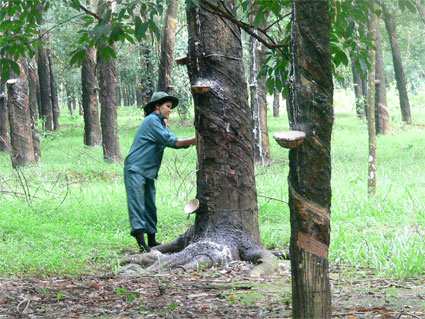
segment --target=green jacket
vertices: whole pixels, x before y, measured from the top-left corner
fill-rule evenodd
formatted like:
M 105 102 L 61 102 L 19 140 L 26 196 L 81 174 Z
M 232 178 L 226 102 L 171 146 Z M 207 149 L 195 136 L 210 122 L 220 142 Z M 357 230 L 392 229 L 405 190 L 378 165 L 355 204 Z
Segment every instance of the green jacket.
M 136 134 L 135 138 L 124 163 L 125 164 L 124 169 L 136 172 L 149 179 L 156 179 L 162 160 L 165 147 L 177 148 L 176 143 L 178 139 L 165 124 L 163 116 L 154 112 L 153 112 L 144 119 Z

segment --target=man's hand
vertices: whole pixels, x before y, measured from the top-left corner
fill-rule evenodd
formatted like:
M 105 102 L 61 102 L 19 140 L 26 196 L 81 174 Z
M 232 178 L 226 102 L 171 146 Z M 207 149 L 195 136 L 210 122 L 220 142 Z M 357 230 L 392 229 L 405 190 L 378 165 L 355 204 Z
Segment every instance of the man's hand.
M 176 143 L 176 146 L 179 147 L 187 147 L 192 145 L 196 145 L 196 137 L 190 137 L 192 138 L 182 139 L 178 139 Z

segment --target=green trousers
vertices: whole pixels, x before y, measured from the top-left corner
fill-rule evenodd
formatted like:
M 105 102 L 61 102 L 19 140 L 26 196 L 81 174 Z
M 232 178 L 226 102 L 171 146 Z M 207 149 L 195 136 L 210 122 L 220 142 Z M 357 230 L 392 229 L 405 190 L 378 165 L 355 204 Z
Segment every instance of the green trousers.
M 142 231 L 146 233 L 152 234 L 157 232 L 157 209 L 155 203 L 155 185 L 154 180 L 146 178 L 140 174 L 129 170 L 124 170 L 124 179 L 127 196 L 127 200 L 130 224 L 131 228 L 131 235 L 134 236 L 137 231 Z

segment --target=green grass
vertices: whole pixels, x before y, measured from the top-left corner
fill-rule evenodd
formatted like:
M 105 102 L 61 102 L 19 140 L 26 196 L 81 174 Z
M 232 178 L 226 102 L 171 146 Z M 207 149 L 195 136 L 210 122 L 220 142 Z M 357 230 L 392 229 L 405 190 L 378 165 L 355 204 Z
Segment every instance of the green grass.
M 14 172 L 7 154 L 0 154 L 0 276 L 26 276 L 75 275 L 103 270 L 114 270 L 119 266 L 118 261 L 126 249 L 136 250 L 135 241 L 130 237 L 121 164 L 105 164 L 101 147 L 89 148 L 83 146 L 83 123 L 81 117 L 64 114 L 60 117 L 61 131 L 42 137 L 42 164 Z M 333 263 L 374 267 L 379 275 L 402 278 L 425 275 L 425 176 L 423 169 L 425 154 L 425 94 L 411 97 L 413 126 L 408 128 L 401 123 L 395 94 L 389 96 L 393 135 L 378 137 L 378 193 L 375 199 L 367 196 L 367 128 L 365 122 L 355 118 L 351 91 L 336 91 L 335 98 L 336 115 L 332 143 L 333 170 L 332 181 L 333 190 L 331 248 L 330 258 Z M 196 195 L 196 149 L 190 148 L 186 150 L 166 150 L 157 185 L 157 202 L 159 218 L 159 240 L 169 241 L 185 231 L 193 222 L 193 216 L 188 219 L 183 212 L 184 203 Z M 258 202 L 261 237 L 266 248 L 284 249 L 288 247 L 290 232 L 288 206 L 282 202 L 259 197 Z M 271 137 L 271 149 L 274 165 L 256 170 L 257 194 L 287 200 L 288 151 L 279 147 Z M 138 126 L 143 119 L 140 109 L 122 106 L 119 111 L 118 127 L 123 158 L 127 154 Z M 282 106 L 282 116 L 278 118 L 269 117 L 269 134 L 288 128 L 288 122 Z M 181 138 L 194 135 L 194 128 L 180 125 L 177 118 L 173 118 L 171 123 L 173 131 Z

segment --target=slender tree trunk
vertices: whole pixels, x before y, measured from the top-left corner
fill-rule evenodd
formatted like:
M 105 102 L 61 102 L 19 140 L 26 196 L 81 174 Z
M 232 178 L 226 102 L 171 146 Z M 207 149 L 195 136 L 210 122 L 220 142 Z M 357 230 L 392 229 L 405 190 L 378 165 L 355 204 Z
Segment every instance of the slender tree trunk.
M 76 99 L 77 99 L 77 102 L 79 110 L 79 115 L 82 116 L 84 115 L 84 111 L 81 98 L 81 94 L 79 94 Z
M 376 72 L 375 74 L 376 66 L 376 52 L 373 48 L 369 48 L 369 59 L 371 66 L 369 74 L 368 87 L 368 130 L 369 142 L 368 175 L 368 194 L 372 195 L 376 195 L 376 133 L 375 126 L 376 128 L 375 115 L 375 88 Z M 371 13 L 369 21 L 368 32 L 368 37 L 372 39 L 372 41 L 376 43 L 377 18 L 376 14 Z
M 396 26 L 395 22 L 394 17 L 389 11 L 385 5 L 382 6 L 384 13 L 384 20 L 385 24 L 390 40 L 392 52 L 395 75 L 399 92 L 399 96 L 402 119 L 407 124 L 412 124 L 410 108 L 406 84 L 405 76 L 402 64 L 400 48 L 399 47 L 396 32 Z
M 0 90 L 1 88 L 0 97 L 0 152 L 9 153 L 10 151 L 9 123 L 8 116 L 7 99 L 6 92 L 4 83 L 0 82 Z
M 174 59 L 175 34 L 176 30 L 178 7 L 178 0 L 171 0 L 168 5 L 166 16 L 165 23 L 164 31 L 161 43 L 161 57 L 159 66 L 157 91 L 169 92 L 169 88 L 171 84 Z
M 117 126 L 117 114 L 116 91 L 116 73 L 115 60 L 111 57 L 107 63 L 99 54 L 98 59 L 99 78 L 101 113 L 102 142 L 103 148 L 104 159 L 109 162 L 118 162 L 122 161 Z
M 82 78 L 82 104 L 84 116 L 84 144 L 87 146 L 96 146 L 101 144 L 102 140 L 98 107 L 98 98 L 97 93 L 98 89 L 96 79 L 96 60 L 95 55 L 96 51 L 95 48 L 89 48 L 86 52 L 86 56 L 82 64 L 81 74 Z
M 124 95 L 124 99 L 125 103 L 124 106 L 129 106 L 130 104 L 130 98 L 128 86 L 124 86 L 124 90 L 123 91 Z
M 136 104 L 136 90 L 134 86 L 134 85 L 131 86 L 132 98 L 132 106 L 135 106 Z
M 143 98 L 141 86 L 141 85 L 139 81 L 136 89 L 136 97 L 137 105 L 138 107 L 142 107 L 143 105 Z
M 35 160 L 38 162 L 41 160 L 41 152 L 40 139 L 38 127 L 38 118 L 37 97 L 37 93 L 39 90 L 39 83 L 37 75 L 37 66 L 34 58 L 28 61 L 28 75 L 29 97 L 29 107 L 31 119 L 31 124 L 33 143 Z
M 367 105 L 368 87 L 368 73 L 365 73 L 360 75 L 361 77 L 362 85 L 363 103 L 363 112 L 366 118 L 367 118 Z
M 193 92 L 195 107 L 195 122 L 199 168 L 197 175 L 197 197 L 200 202 L 200 209 L 195 221 L 195 237 L 206 235 L 219 243 L 227 243 L 236 231 L 241 230 L 251 238 L 255 243 L 260 244 L 253 156 L 253 141 L 251 113 L 248 103 L 248 95 L 243 65 L 240 29 L 233 24 L 193 5 L 187 9 L 187 14 L 189 38 L 188 69 L 191 84 L 210 86 L 210 91 L 204 94 Z M 221 5 L 225 5 L 228 10 L 235 10 L 236 0 L 225 0 Z M 213 51 L 214 55 L 206 56 Z
M 376 34 L 376 45 L 377 49 L 376 54 L 376 74 L 375 97 L 375 108 L 376 130 L 376 134 L 382 134 L 387 135 L 391 134 L 391 130 L 390 126 L 388 109 L 387 104 L 386 91 L 386 87 L 383 56 L 382 47 L 382 37 L 380 28 L 379 19 L 377 23 Z
M 291 218 L 291 232 L 290 249 L 292 276 L 292 292 L 293 318 L 331 318 L 331 296 L 328 271 L 329 271 L 328 253 L 330 241 L 331 197 L 331 158 L 330 154 L 333 119 L 333 90 L 330 49 L 330 37 L 331 21 L 329 13 L 329 1 L 302 1 L 292 0 L 293 14 L 291 51 L 292 68 L 290 88 L 289 117 L 291 129 L 304 131 L 307 136 L 302 145 L 289 151 L 290 169 L 288 180 L 289 184 L 289 202 Z
M 8 112 L 10 128 L 11 152 L 12 168 L 17 168 L 22 166 L 31 165 L 36 163 L 35 159 L 32 135 L 31 123 L 31 119 L 28 100 L 28 82 L 24 68 L 22 57 L 18 62 L 21 70 L 19 78 L 14 78 L 7 81 L 8 97 Z
M 53 114 L 53 126 L 55 131 L 59 130 L 60 127 L 59 122 L 60 111 L 58 97 L 57 90 L 57 86 L 55 80 L 54 73 L 54 69 L 52 61 L 50 54 L 50 50 L 48 50 L 47 53 L 49 68 L 50 87 L 51 93 L 52 112 Z
M 41 109 L 41 116 L 43 123 L 43 129 L 49 131 L 53 131 L 54 128 L 53 123 L 53 113 L 51 95 L 50 75 L 48 59 L 46 49 L 39 49 L 38 54 L 38 74 L 40 91 Z
M 41 102 L 41 96 L 40 87 L 39 83 L 40 83 L 38 78 L 38 74 L 37 72 L 37 77 L 38 81 L 37 86 L 37 108 L 39 119 L 42 119 L 42 115 Z M 36 55 L 36 57 L 36 62 L 38 66 L 37 57 Z
M 266 56 L 265 51 L 265 46 L 260 43 L 257 39 L 250 37 L 250 68 L 249 72 L 250 76 L 250 96 L 253 122 L 254 140 L 254 158 L 255 164 L 263 167 L 269 165 L 271 161 L 270 144 L 268 135 L 267 116 L 267 97 L 266 78 L 264 77 L 258 78 L 258 75 L 265 61 Z
M 421 18 L 425 25 L 425 10 L 424 6 L 422 2 L 422 0 L 416 0 L 415 2 L 419 13 L 421 17 Z
M 149 102 L 151 97 L 155 90 L 154 85 L 152 78 L 153 70 L 152 55 L 152 51 L 149 45 L 145 45 L 144 47 L 140 49 L 141 59 L 141 70 L 142 68 L 140 87 L 141 85 L 142 105 L 144 106 Z
M 100 118 L 101 122 L 103 152 L 104 158 L 108 163 L 118 162 L 122 161 L 122 158 L 118 134 L 117 115 L 117 108 L 116 94 L 117 80 L 115 60 L 112 56 L 107 62 L 98 52 L 98 61 L 99 79 L 101 114 Z M 114 13 L 116 4 L 115 0 L 105 0 L 104 5 L 108 5 Z M 101 9 L 99 5 L 97 9 Z M 105 46 L 109 44 L 101 44 Z
M 279 117 L 280 99 L 280 97 L 281 93 L 275 87 L 274 91 L 273 102 L 273 116 L 275 117 Z
M 360 74 L 358 73 L 354 62 L 352 58 L 351 60 L 352 71 L 353 77 L 353 84 L 355 96 L 356 112 L 357 116 L 360 118 L 365 116 L 364 107 L 365 109 L 365 101 L 366 97 L 363 94 L 362 82 L 362 78 Z
M 72 103 L 72 95 L 70 90 L 67 84 L 65 84 L 66 97 L 68 109 L 71 116 L 75 115 L 74 114 L 74 111 Z

